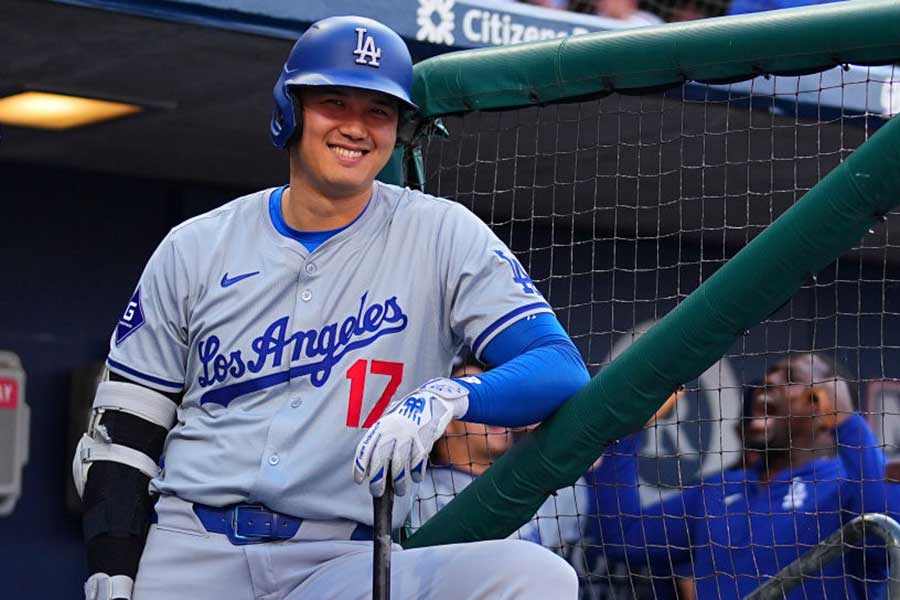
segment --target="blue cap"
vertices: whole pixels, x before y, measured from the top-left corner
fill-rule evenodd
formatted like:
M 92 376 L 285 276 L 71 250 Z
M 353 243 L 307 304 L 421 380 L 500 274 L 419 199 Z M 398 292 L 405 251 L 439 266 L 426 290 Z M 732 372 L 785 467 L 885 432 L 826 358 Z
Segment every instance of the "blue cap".
M 413 72 L 411 56 L 402 38 L 388 27 L 372 19 L 353 16 L 327 18 L 314 23 L 298 40 L 290 53 L 273 91 L 275 104 L 270 126 L 271 143 L 280 148 L 286 147 L 293 136 L 299 132 L 299 118 L 289 91 L 290 87 L 311 86 L 343 86 L 380 92 L 395 98 L 412 110 L 418 109 L 411 99 Z

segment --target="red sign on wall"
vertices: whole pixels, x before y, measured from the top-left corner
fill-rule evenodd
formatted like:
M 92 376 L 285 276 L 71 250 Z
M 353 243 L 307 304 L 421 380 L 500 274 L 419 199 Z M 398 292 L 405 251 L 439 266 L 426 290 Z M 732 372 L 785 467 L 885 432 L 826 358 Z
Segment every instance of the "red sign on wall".
M 0 377 L 0 410 L 5 409 L 15 409 L 18 403 L 19 389 L 19 384 L 16 379 Z

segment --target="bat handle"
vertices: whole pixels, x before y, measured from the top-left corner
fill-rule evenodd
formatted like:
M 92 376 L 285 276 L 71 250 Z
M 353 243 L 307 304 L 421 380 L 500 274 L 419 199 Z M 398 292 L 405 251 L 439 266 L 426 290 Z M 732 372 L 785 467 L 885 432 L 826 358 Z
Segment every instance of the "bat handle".
M 390 475 L 386 475 L 387 479 L 384 494 L 373 499 L 374 511 L 374 546 L 373 569 L 373 600 L 390 600 L 391 549 L 392 543 L 391 533 L 392 527 L 393 489 Z

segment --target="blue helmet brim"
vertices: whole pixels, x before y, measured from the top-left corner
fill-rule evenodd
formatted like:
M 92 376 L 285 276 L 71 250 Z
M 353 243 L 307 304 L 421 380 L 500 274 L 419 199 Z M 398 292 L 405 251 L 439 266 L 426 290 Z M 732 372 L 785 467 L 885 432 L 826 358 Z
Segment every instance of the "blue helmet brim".
M 293 87 L 306 87 L 339 86 L 380 92 L 397 99 L 407 107 L 413 110 L 418 110 L 418 106 L 409 97 L 404 89 L 393 81 L 385 77 L 375 76 L 371 73 L 362 73 L 357 70 L 351 71 L 343 69 L 334 69 L 310 73 L 303 73 L 287 77 L 284 81 L 284 86 L 288 88 Z

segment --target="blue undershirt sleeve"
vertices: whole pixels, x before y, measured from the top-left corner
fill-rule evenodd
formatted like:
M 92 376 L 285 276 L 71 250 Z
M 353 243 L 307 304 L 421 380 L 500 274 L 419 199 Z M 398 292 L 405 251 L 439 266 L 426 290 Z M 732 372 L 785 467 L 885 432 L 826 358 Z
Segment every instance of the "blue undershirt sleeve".
M 666 572 L 672 564 L 690 561 L 690 540 L 687 505 L 696 501 L 694 488 L 663 501 L 642 507 L 640 499 L 637 456 L 641 433 L 631 435 L 617 444 L 606 449 L 600 467 L 588 475 L 593 505 L 589 506 L 591 517 L 588 523 L 588 531 L 594 542 L 602 546 L 605 555 L 612 560 L 625 560 L 636 565 L 648 565 L 656 572 Z
M 506 328 L 487 344 L 482 353 L 482 360 L 492 367 L 490 371 L 477 376 L 477 384 L 473 378 L 455 379 L 469 390 L 469 407 L 463 421 L 510 427 L 530 425 L 548 417 L 564 402 L 584 386 L 590 378 L 580 354 L 554 315 L 546 312 L 519 320 Z

